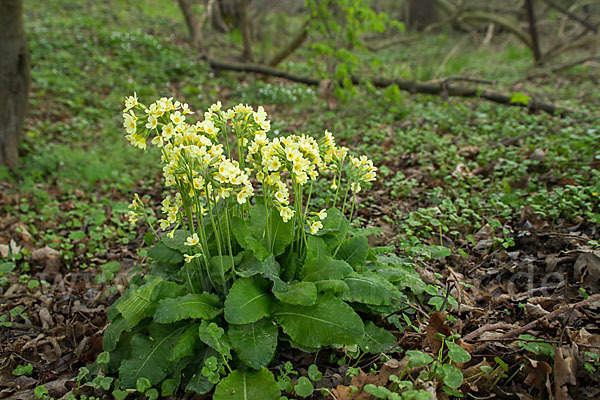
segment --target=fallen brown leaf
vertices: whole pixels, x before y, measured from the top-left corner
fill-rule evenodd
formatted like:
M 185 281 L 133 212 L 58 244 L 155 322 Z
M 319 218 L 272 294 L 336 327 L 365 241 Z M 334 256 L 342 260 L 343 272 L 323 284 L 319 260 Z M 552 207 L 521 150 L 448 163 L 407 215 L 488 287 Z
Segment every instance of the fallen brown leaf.
M 569 392 L 569 386 L 575 386 L 577 383 L 576 379 L 577 367 L 577 362 L 576 358 L 577 350 L 573 347 L 564 347 L 558 348 L 555 346 L 554 372 L 555 384 L 555 390 L 556 400 L 567 400 L 571 399 Z
M 426 340 L 430 347 L 432 352 L 434 355 L 438 353 L 441 347 L 442 343 L 440 339 L 436 338 L 436 334 L 440 333 L 447 337 L 451 335 L 450 328 L 446 324 L 446 312 L 434 312 L 430 317 L 428 325 L 426 331 Z
M 552 367 L 547 363 L 543 361 L 538 361 L 524 357 L 530 364 L 525 368 L 528 374 L 524 381 L 528 385 L 532 385 L 539 390 L 541 399 L 548 399 L 552 400 L 552 392 L 550 378 L 552 371 Z

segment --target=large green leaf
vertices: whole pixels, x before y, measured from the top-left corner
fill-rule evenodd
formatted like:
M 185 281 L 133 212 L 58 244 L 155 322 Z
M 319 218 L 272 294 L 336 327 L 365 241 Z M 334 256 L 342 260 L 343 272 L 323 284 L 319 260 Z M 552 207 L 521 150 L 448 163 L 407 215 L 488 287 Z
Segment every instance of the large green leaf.
M 389 350 L 396 342 L 394 335 L 385 329 L 377 326 L 372 321 L 367 321 L 365 324 L 365 330 L 363 338 L 358 343 L 362 350 L 369 353 L 383 353 Z
M 192 324 L 179 336 L 177 340 L 174 344 L 169 356 L 168 361 L 174 361 L 186 357 L 197 351 L 198 347 L 202 347 L 199 339 L 198 332 L 199 324 Z
M 232 286 L 226 298 L 224 314 L 226 322 L 234 324 L 246 324 L 255 322 L 264 317 L 270 315 L 273 306 L 274 300 L 269 290 L 267 281 L 261 277 L 255 276 L 250 278 L 241 278 L 236 280 Z
M 347 262 L 353 267 L 357 267 L 363 264 L 367 257 L 369 248 L 368 243 L 367 237 L 362 235 L 357 235 L 345 240 L 340 247 L 337 256 Z
M 324 258 L 332 255 L 331 251 L 330 251 L 325 242 L 322 238 L 312 235 L 307 235 L 307 251 L 306 258 L 307 260 L 311 259 L 315 259 Z
M 387 305 L 391 304 L 393 296 L 387 286 L 388 283 L 382 279 L 376 276 L 365 276 L 357 273 L 353 273 L 349 276 L 343 279 L 350 289 L 344 292 L 341 297 L 347 301 L 376 305 Z
M 239 358 L 248 366 L 255 369 L 259 369 L 269 363 L 273 357 L 277 345 L 278 331 L 277 326 L 273 322 L 266 319 L 262 319 L 254 323 L 241 325 L 230 324 L 228 334 L 231 344 Z
M 310 347 L 319 347 L 334 344 L 355 344 L 364 336 L 364 329 L 362 320 L 349 305 L 330 295 L 325 295 L 317 300 L 314 306 L 302 306 L 279 303 L 274 315 L 286 334 L 294 341 L 302 345 Z
M 287 223 L 283 221 L 278 211 L 272 208 L 270 215 L 269 231 L 273 238 L 272 253 L 274 256 L 278 256 L 284 253 L 286 249 L 293 240 L 294 236 L 293 223 L 288 221 Z
M 336 237 L 345 232 L 348 227 L 348 221 L 346 217 L 336 208 L 331 208 L 327 210 L 327 218 L 323 222 L 323 228 L 315 235 L 320 236 L 331 235 Z
M 171 248 L 166 245 L 160 240 L 156 245 L 148 250 L 148 256 L 157 261 L 172 264 L 178 264 L 183 262 L 183 256 L 181 252 L 177 250 Z
M 341 294 L 350 290 L 347 284 L 342 280 L 332 279 L 330 280 L 323 280 L 315 282 L 316 287 L 319 292 L 330 293 L 336 295 Z
M 217 295 L 205 292 L 200 294 L 189 294 L 176 298 L 168 298 L 160 301 L 154 315 L 154 321 L 166 324 L 171 323 L 185 319 L 195 318 L 208 319 L 212 319 L 218 315 L 223 311 L 221 303 Z
M 263 261 L 258 260 L 251 251 L 245 250 L 247 251 L 242 252 L 243 257 L 241 262 L 235 269 L 236 274 L 242 277 L 250 277 L 258 274 L 259 275 L 263 274 L 265 270 L 265 266 Z
M 252 251 L 256 258 L 262 261 L 266 259 L 270 254 L 264 245 L 257 239 L 253 236 L 246 221 L 240 217 L 234 216 L 232 219 L 233 233 L 239 245 L 246 250 Z
M 213 398 L 215 400 L 279 400 L 281 393 L 275 381 L 273 374 L 267 369 L 263 367 L 258 371 L 244 371 L 236 370 L 231 373 L 217 385 Z
M 354 271 L 349 264 L 342 260 L 336 260 L 331 257 L 325 257 L 323 258 L 315 258 L 307 260 L 304 264 L 302 272 L 303 274 L 303 281 L 315 282 L 323 280 L 340 279 L 345 277 Z
M 209 273 L 214 283 L 215 281 L 217 285 L 222 285 L 222 277 L 226 277 L 227 272 L 233 268 L 234 264 L 234 259 L 229 256 L 212 256 L 209 261 Z
M 157 326 L 152 328 L 150 337 L 139 334 L 135 335 L 131 341 L 131 354 L 130 358 L 122 362 L 119 371 L 121 382 L 125 388 L 135 388 L 137 379 L 143 377 L 149 379 L 152 385 L 159 384 L 166 376 L 174 364 L 165 361 L 167 361 L 173 346 L 183 331 L 183 328 L 174 329 L 172 326 Z
M 140 287 L 131 294 L 127 299 L 120 302 L 117 307 L 118 310 L 132 327 L 137 325 L 143 318 L 152 316 L 156 305 L 156 294 L 158 286 L 164 281 L 160 278 L 157 278 L 152 281 Z
M 387 262 L 389 263 L 376 262 L 370 268 L 379 276 L 394 284 L 399 290 L 402 290 L 408 288 L 415 294 L 422 294 L 427 288 L 427 284 L 424 283 L 415 269 L 415 264 L 411 262 Z M 401 259 L 395 257 L 379 257 L 377 258 L 384 259 L 392 258 L 392 261 Z
M 184 229 L 179 229 L 174 232 L 172 239 L 166 235 L 161 238 L 161 242 L 165 245 L 170 248 L 178 251 L 183 254 L 187 253 L 189 251 L 189 247 L 185 245 L 188 235 Z
M 124 331 L 127 331 L 133 327 L 127 322 L 127 320 L 120 316 L 117 316 L 106 328 L 104 332 L 103 339 L 103 350 L 111 352 L 116 349 L 119 339 Z
M 317 297 L 317 286 L 312 282 L 300 282 L 288 285 L 284 283 L 277 291 L 274 286 L 273 293 L 277 299 L 285 303 L 297 305 L 310 306 L 315 304 Z

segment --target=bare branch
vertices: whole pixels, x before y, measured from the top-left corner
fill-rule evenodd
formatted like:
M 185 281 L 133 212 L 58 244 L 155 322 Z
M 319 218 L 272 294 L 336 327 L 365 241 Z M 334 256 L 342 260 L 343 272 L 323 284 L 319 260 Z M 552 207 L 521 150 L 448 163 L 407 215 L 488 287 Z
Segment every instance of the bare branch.
M 566 15 L 571 19 L 579 23 L 584 26 L 588 30 L 590 30 L 597 34 L 598 32 L 597 26 L 592 25 L 586 20 L 574 14 L 560 5 L 551 0 L 542 0 L 551 7 Z

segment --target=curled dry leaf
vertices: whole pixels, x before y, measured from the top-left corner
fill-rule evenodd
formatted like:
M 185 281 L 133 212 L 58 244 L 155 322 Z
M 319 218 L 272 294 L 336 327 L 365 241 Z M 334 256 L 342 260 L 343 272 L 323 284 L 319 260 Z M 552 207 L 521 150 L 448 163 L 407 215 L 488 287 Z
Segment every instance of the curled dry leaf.
M 426 340 L 429 345 L 431 349 L 432 353 L 437 354 L 440 349 L 442 344 L 441 340 L 436 337 L 438 333 L 442 334 L 447 337 L 451 334 L 450 329 L 446 324 L 446 312 L 435 312 L 430 316 L 429 323 L 426 330 Z
M 547 362 L 534 360 L 524 357 L 528 361 L 529 365 L 525 368 L 528 374 L 525 380 L 525 384 L 534 386 L 539 390 L 540 394 L 539 398 L 550 399 L 552 398 L 552 392 L 550 378 L 552 371 L 552 367 Z
M 600 256 L 599 252 L 592 251 L 588 252 L 584 252 L 579 255 L 574 266 L 574 277 L 586 288 L 591 290 L 595 293 L 600 292 L 600 287 L 599 283 L 600 279 Z
M 555 374 L 555 392 L 556 400 L 567 400 L 571 399 L 569 392 L 569 386 L 575 386 L 577 383 L 576 379 L 577 367 L 577 361 L 576 356 L 578 352 L 575 347 L 564 347 L 558 348 L 555 346 L 554 372 Z
M 39 265 L 44 267 L 44 273 L 54 275 L 58 273 L 61 263 L 61 259 L 60 254 L 58 251 L 47 246 L 46 246 L 32 252 L 32 260 Z
M 5 244 L 0 244 L 0 256 L 4 258 L 7 258 L 9 254 L 9 246 Z

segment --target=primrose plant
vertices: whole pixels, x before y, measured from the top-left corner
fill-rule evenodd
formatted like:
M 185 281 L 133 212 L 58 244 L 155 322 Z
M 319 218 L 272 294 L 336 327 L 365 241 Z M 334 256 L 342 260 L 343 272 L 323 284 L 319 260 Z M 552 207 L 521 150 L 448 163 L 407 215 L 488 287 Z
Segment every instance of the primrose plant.
M 378 270 L 391 267 L 378 261 L 378 249 L 370 249 L 365 234 L 351 225 L 357 195 L 365 184 L 375 180 L 376 168 L 365 156 L 355 157 L 346 148 L 337 146 L 333 135 L 327 131 L 320 141 L 305 135 L 269 139 L 270 123 L 264 109 L 240 105 L 224 111 L 220 102 L 210 107 L 202 121 L 193 122 L 189 106 L 165 97 L 146 107 L 134 96 L 127 98 L 123 121 L 130 143 L 144 150 L 149 142 L 159 148 L 167 195 L 162 202 L 162 218 L 151 229 L 157 243 L 147 252 L 152 264 L 143 278 L 133 279 L 127 291 L 111 306 L 103 341 L 106 358 L 100 374 L 117 375 L 114 388 L 120 392 L 134 391 L 141 382 L 168 395 L 180 390 L 208 393 L 214 390 L 214 398 L 279 399 L 281 393 L 269 365 L 278 362 L 276 348 L 290 347 L 309 352 L 332 346 L 358 346 L 366 352 L 381 353 L 395 343 L 393 335 L 371 322 L 399 309 L 393 298 L 406 298 L 392 282 L 398 274 L 378 274 Z M 319 179 L 328 179 L 331 195 L 328 209 L 311 210 L 312 189 Z M 131 222 L 144 218 L 150 224 L 152 212 L 136 194 L 131 206 Z

